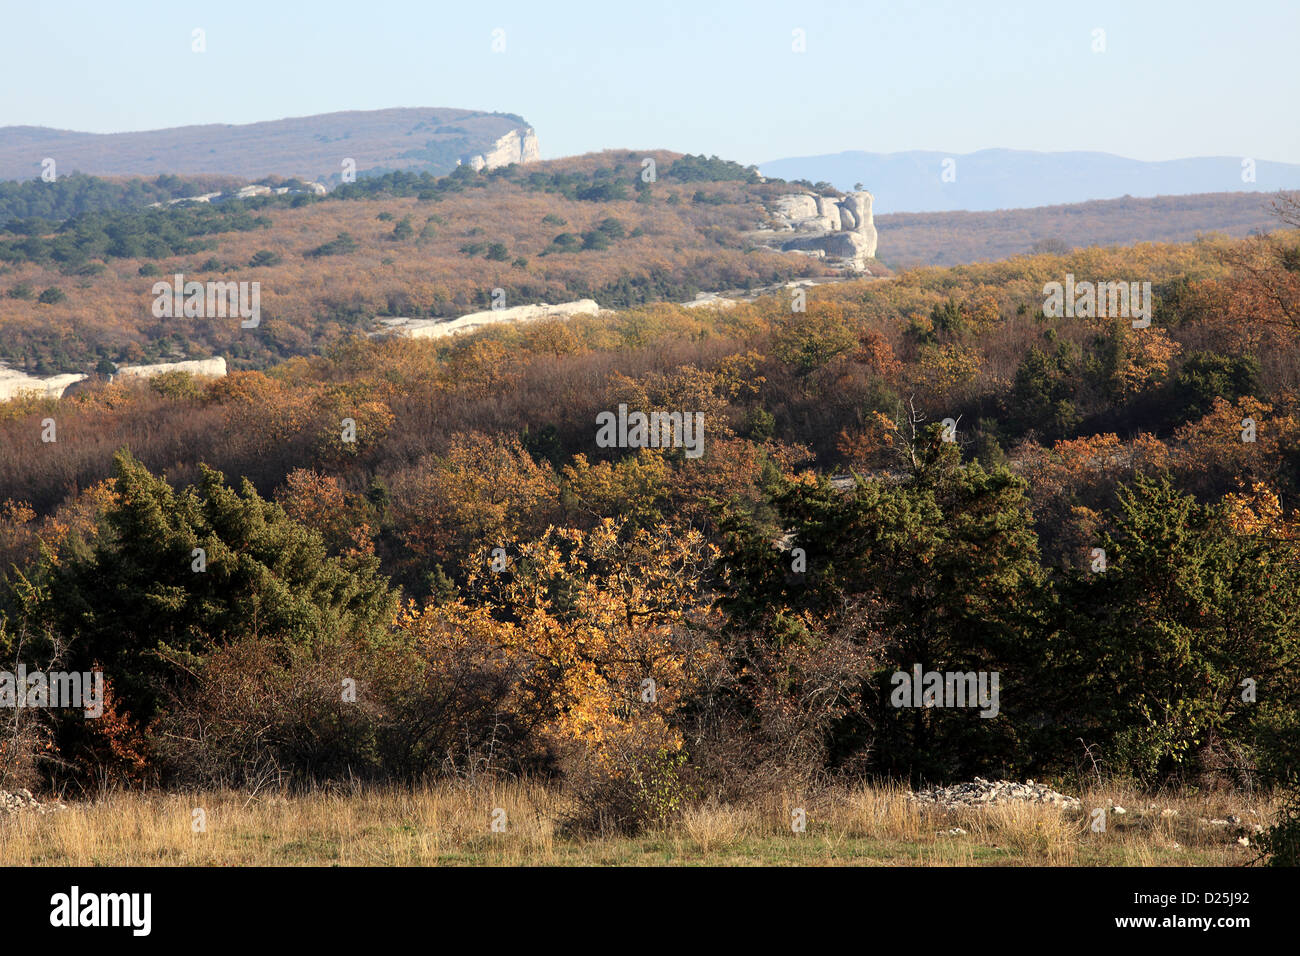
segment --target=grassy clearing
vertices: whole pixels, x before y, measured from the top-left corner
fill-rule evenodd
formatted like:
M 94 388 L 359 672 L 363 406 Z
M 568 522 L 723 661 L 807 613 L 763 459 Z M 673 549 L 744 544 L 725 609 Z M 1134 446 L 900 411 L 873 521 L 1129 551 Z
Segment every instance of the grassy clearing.
M 813 795 L 782 793 L 742 807 L 706 802 L 690 807 L 671 825 L 633 837 L 565 836 L 558 825 L 568 810 L 562 794 L 538 784 L 515 782 L 483 786 L 433 786 L 418 790 L 376 789 L 347 794 L 321 792 L 299 796 L 251 796 L 233 791 L 201 794 L 115 793 L 44 816 L 28 813 L 0 819 L 0 866 L 475 865 L 512 866 L 619 865 L 868 865 L 872 866 L 1069 865 L 1240 865 L 1254 858 L 1256 850 L 1239 845 L 1240 828 L 1207 825 L 1204 820 L 1240 815 L 1248 833 L 1253 822 L 1267 823 L 1274 807 L 1266 797 L 1243 795 L 1145 795 L 1117 788 L 1082 794 L 1084 808 L 1123 806 L 1128 813 L 1108 815 L 1106 833 L 1092 833 L 1088 810 L 1063 811 L 1043 805 L 1021 804 L 949 811 L 914 805 L 899 788 L 874 786 L 832 789 Z M 791 813 L 798 807 L 806 812 L 806 832 L 792 833 Z M 491 832 L 494 808 L 506 811 L 506 831 Z M 204 810 L 207 830 L 194 832 L 195 809 Z

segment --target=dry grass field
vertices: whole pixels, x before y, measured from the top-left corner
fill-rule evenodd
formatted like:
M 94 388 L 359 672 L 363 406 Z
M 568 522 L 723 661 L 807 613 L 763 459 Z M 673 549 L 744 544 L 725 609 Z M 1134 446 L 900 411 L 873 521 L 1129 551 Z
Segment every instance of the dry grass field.
M 1254 861 L 1257 851 L 1238 842 L 1255 822 L 1267 822 L 1273 808 L 1268 798 L 1236 795 L 1151 795 L 1115 787 L 1082 794 L 1083 808 L 1124 806 L 1125 814 L 1109 813 L 1105 833 L 1092 832 L 1088 810 L 1064 811 L 1046 805 L 1016 804 L 952 811 L 919 806 L 898 788 L 866 786 L 808 794 L 788 793 L 746 806 L 698 805 L 687 809 L 676 822 L 631 838 L 566 835 L 562 824 L 568 808 L 562 794 L 534 783 L 511 783 L 479 786 L 440 786 L 412 791 L 386 789 L 293 796 L 255 796 L 234 792 L 177 795 L 118 793 L 45 815 L 26 813 L 0 819 L 0 866 L 246 866 L 250 865 L 363 866 L 767 865 L 840 866 L 1238 866 Z M 806 831 L 792 833 L 791 813 L 800 806 L 806 811 Z M 496 808 L 504 811 L 504 833 L 491 829 Z M 1241 826 L 1208 824 L 1234 815 L 1243 819 Z M 205 827 L 196 827 L 196 809 L 202 809 Z

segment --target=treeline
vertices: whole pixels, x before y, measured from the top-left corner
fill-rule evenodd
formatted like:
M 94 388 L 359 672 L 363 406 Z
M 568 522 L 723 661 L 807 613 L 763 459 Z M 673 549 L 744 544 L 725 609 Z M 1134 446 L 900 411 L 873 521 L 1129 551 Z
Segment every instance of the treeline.
M 577 793 L 575 825 L 632 830 L 670 818 L 692 798 L 736 799 L 773 786 L 841 774 L 885 775 L 910 781 L 1102 772 L 1154 785 L 1174 779 L 1213 785 L 1284 781 L 1297 767 L 1300 635 L 1290 623 L 1300 610 L 1300 566 L 1295 523 L 1270 516 L 1268 498 L 1232 496 L 1202 505 L 1164 478 L 1138 478 L 1121 488 L 1101 545 L 1110 562 L 1099 571 L 1061 571 L 1041 564 L 1023 480 L 967 461 L 931 427 L 915 446 L 916 466 L 900 480 L 860 480 L 848 491 L 806 477 L 772 478 L 757 513 L 715 499 L 716 535 L 677 521 L 602 518 L 515 537 L 483 525 L 470 539 L 455 582 L 440 573 L 431 600 L 404 604 L 355 529 L 333 538 L 339 517 L 382 520 L 385 498 L 377 489 L 350 504 L 318 476 L 297 475 L 274 503 L 205 469 L 195 487 L 177 490 L 124 454 L 100 496 L 102 520 L 14 580 L 0 641 L 32 669 L 102 669 L 109 684 L 103 721 L 38 710 L 5 729 L 6 773 L 86 788 L 103 783 L 248 786 L 269 779 L 301 784 L 335 779 L 410 780 L 473 765 L 478 771 L 556 775 Z M 927 691 L 909 682 L 939 673 Z
M 202 238 L 232 232 L 244 232 L 271 227 L 271 219 L 255 214 L 241 202 L 214 205 L 206 203 L 185 204 L 169 208 L 84 213 L 63 223 L 49 236 L 42 235 L 43 225 L 24 238 L 0 242 L 0 262 L 15 264 L 28 262 L 56 267 L 66 274 L 86 274 L 80 271 L 94 266 L 93 260 L 123 259 L 157 260 L 179 255 L 189 255 L 215 246 Z M 19 231 L 12 222 L 11 231 Z
M 477 172 L 467 166 L 458 166 L 447 175 L 437 176 L 430 172 L 393 171 L 360 173 L 356 182 L 342 184 L 330 194 L 330 198 L 345 199 L 375 198 L 380 196 L 413 197 L 427 201 L 470 188 L 483 188 L 499 179 L 514 182 L 529 191 L 556 194 L 569 200 L 608 202 L 629 199 L 634 189 L 638 194 L 659 177 L 678 183 L 721 182 L 759 183 L 757 169 L 717 158 L 687 155 L 676 158 L 661 151 L 645 153 L 601 153 L 599 165 L 577 164 L 576 168 L 539 168 L 515 164 Z M 654 179 L 641 175 L 649 168 L 643 164 L 646 157 L 655 160 Z
M 88 213 L 99 213 L 144 207 L 152 203 L 193 196 L 229 188 L 238 181 L 230 177 L 186 177 L 164 174 L 151 179 L 139 178 L 112 180 L 76 173 L 56 177 L 53 181 L 36 180 L 0 182 L 0 229 L 25 235 L 39 235 L 49 231 L 62 222 Z

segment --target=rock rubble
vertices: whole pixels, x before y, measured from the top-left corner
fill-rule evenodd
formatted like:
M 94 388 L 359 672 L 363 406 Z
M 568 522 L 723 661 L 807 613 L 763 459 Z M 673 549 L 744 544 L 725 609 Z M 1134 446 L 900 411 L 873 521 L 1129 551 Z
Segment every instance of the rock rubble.
M 13 792 L 0 790 L 0 817 L 11 816 L 24 812 L 34 812 L 40 814 L 62 811 L 68 809 L 65 805 L 56 801 L 46 803 L 42 803 L 36 800 L 29 790 L 21 789 Z
M 1035 784 L 1032 780 L 1022 783 L 1007 780 L 989 781 L 976 776 L 973 781 L 954 784 L 947 787 L 935 787 L 910 794 L 910 799 L 923 803 L 929 803 L 947 809 L 955 809 L 1021 801 L 1048 804 L 1068 810 L 1076 810 L 1082 808 L 1079 798 L 1064 795 L 1042 784 Z

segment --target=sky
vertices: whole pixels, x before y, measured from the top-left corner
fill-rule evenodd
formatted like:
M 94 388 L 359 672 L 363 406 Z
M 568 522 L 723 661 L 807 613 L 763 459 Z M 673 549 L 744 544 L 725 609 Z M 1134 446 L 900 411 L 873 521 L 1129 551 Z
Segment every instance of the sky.
M 529 0 L 522 2 L 323 0 L 300 4 L 219 0 L 65 0 L 55 3 L 2 0 L 0 18 L 0 125 L 35 125 L 94 132 L 114 132 L 206 123 L 243 123 L 351 109 L 457 107 L 519 114 L 536 128 L 544 159 L 608 148 L 665 149 L 715 155 L 745 163 L 858 149 L 875 152 L 930 149 L 959 154 L 986 148 L 1104 151 L 1147 161 L 1211 155 L 1300 163 L 1300 124 L 1294 118 L 1300 79 L 1295 60 L 1300 21 L 1299 0 L 1258 0 L 1234 5 L 1199 0 L 1066 3 L 1059 0 L 932 2 L 725 0 Z M 206 52 L 192 50 L 195 29 L 204 30 Z

